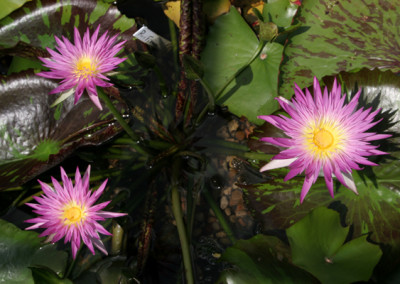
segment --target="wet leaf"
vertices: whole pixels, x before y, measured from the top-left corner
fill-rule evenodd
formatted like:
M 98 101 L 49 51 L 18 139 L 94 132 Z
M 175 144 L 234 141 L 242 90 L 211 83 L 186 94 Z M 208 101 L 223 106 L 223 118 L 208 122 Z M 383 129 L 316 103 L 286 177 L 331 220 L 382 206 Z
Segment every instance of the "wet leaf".
M 40 246 L 40 240 L 35 232 L 22 231 L 12 224 L 0 219 L 0 279 L 8 283 L 23 283 L 32 284 L 34 283 L 29 268 L 30 262 L 33 254 Z
M 234 284 L 243 283 L 265 284 L 270 283 L 318 283 L 311 275 L 292 265 L 288 261 L 290 254 L 288 246 L 277 238 L 272 236 L 257 235 L 249 240 L 240 240 L 233 246 L 226 249 L 221 258 L 221 260 L 229 262 L 231 264 L 236 265 L 234 269 L 224 271 L 217 283 L 230 283 Z
M 68 253 L 65 251 L 60 251 L 56 249 L 57 245 L 56 244 L 48 243 L 49 244 L 42 245 L 34 254 L 31 261 L 31 266 L 46 267 L 50 269 L 54 273 L 60 276 L 65 274 L 67 266 Z
M 63 279 L 58 276 L 55 272 L 45 267 L 30 267 L 31 271 L 32 271 L 32 275 L 35 282 L 36 283 L 57 284 L 73 284 L 72 280 L 67 279 Z
M 400 135 L 400 124 L 396 122 L 400 121 L 400 113 L 398 110 L 400 107 L 400 77 L 392 72 L 388 71 L 383 72 L 377 69 L 371 71 L 365 68 L 355 73 L 341 72 L 337 77 L 343 88 L 346 88 L 348 92 L 352 91 L 356 91 L 360 88 L 362 88 L 363 95 L 361 96 L 359 104 L 367 108 L 371 106 L 375 108 L 383 108 L 380 117 L 384 119 L 372 131 L 382 132 L 383 130 L 388 129 Z M 327 86 L 332 86 L 333 81 L 333 77 L 325 77 L 323 80 Z M 393 149 L 385 149 L 385 151 L 393 151 Z
M 2 102 L 0 110 L 0 190 L 20 185 L 49 168 L 57 164 L 79 147 L 86 145 L 98 145 L 113 137 L 121 130 L 117 125 L 113 125 L 114 118 L 107 108 L 100 112 L 93 104 L 88 97 L 82 97 L 74 107 L 72 96 L 57 107 L 51 108 L 50 106 L 58 96 L 47 94 L 58 85 L 54 82 L 36 75 L 31 71 L 0 78 L 0 98 Z M 123 113 L 127 106 L 118 102 L 117 107 Z
M 3 0 L 0 4 L 0 19 L 4 18 L 6 16 L 23 5 L 25 3 L 32 0 Z
M 265 114 L 269 114 L 278 109 L 278 105 L 274 98 L 277 94 L 277 82 L 279 67 L 283 50 L 283 46 L 277 43 L 267 43 L 263 49 L 257 37 L 234 7 L 228 14 L 220 16 L 210 30 L 207 40 L 206 46 L 200 59 L 204 65 L 204 79 L 209 85 L 215 95 L 223 88 L 230 79 L 234 79 L 225 89 L 217 99 L 216 103 L 220 105 L 228 105 L 229 111 L 239 116 L 245 115 L 250 121 L 260 124 L 262 122 L 257 119 L 257 115 Z M 242 72 L 235 78 L 235 74 L 242 68 L 244 68 Z
M 262 224 L 264 230 L 285 229 L 305 216 L 313 209 L 320 206 L 325 206 L 339 210 L 345 217 L 345 223 L 353 226 L 355 236 L 371 233 L 371 240 L 391 245 L 396 249 L 400 248 L 400 229 L 398 222 L 400 215 L 400 190 L 397 186 L 400 180 L 400 175 L 394 176 L 400 166 L 400 161 L 396 160 L 363 171 L 363 178 L 360 177 L 357 171 L 353 171 L 353 176 L 359 195 L 355 194 L 350 190 L 336 183 L 335 195 L 334 199 L 331 198 L 323 178 L 318 178 L 317 182 L 312 186 L 303 203 L 300 204 L 299 198 L 304 177 L 296 177 L 284 183 L 283 178 L 287 173 L 286 169 L 272 170 L 267 173 L 268 177 L 266 183 L 250 186 L 245 186 L 245 191 L 250 205 L 254 212 L 256 217 Z M 393 175 L 385 175 L 390 172 L 394 172 Z
M 281 76 L 282 84 L 278 92 L 282 95 L 293 94 L 294 81 L 302 88 L 312 85 L 313 76 L 321 77 L 337 74 L 342 71 L 355 71 L 362 68 L 388 70 L 395 72 L 400 72 L 399 64 L 400 52 L 398 47 L 399 35 L 398 15 L 400 11 L 400 1 L 376 0 L 356 1 L 352 0 L 342 1 L 320 0 L 307 0 L 302 2 L 302 7 L 296 19 L 303 25 L 300 31 L 291 37 L 285 49 L 285 62 L 282 66 Z
M 378 246 L 368 242 L 365 235 L 344 243 L 349 231 L 349 227 L 342 227 L 339 212 L 321 207 L 310 212 L 308 215 L 286 230 L 292 252 L 293 263 L 309 271 L 323 283 L 336 283 L 341 284 L 352 283 L 358 281 L 368 281 L 372 274 L 374 268 L 383 253 Z
M 268 5 L 264 4 L 262 14 L 265 22 L 271 22 L 275 23 L 278 27 L 285 28 L 289 28 L 292 23 L 293 18 L 297 12 L 298 6 L 294 4 L 289 0 L 276 0 L 274 1 L 268 1 Z
M 28 267 L 32 265 L 42 265 L 50 264 L 54 266 L 53 262 L 58 263 L 63 260 L 66 264 L 67 253 L 63 252 L 59 252 L 55 250 L 55 246 L 51 245 L 50 246 L 46 245 L 43 248 L 46 253 L 46 258 L 48 259 L 38 257 L 42 249 L 40 242 L 41 240 L 36 232 L 21 230 L 12 224 L 0 219 L 0 279 L 5 283 L 17 283 L 32 284 L 34 283 L 30 269 Z M 65 270 L 64 266 L 61 270 Z

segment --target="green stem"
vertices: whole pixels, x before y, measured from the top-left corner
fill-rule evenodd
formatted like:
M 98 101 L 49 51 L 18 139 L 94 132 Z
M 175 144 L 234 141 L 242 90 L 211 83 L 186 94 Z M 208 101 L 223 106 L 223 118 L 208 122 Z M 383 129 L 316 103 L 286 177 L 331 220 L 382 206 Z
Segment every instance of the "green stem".
M 251 160 L 265 160 L 263 161 L 269 160 L 274 156 L 273 154 L 269 154 L 256 152 L 245 152 L 244 154 L 243 152 L 243 157 L 244 157 Z
M 180 159 L 179 157 L 177 161 L 174 165 L 172 181 L 171 197 L 172 207 L 173 214 L 175 219 L 179 237 L 180 239 L 183 261 L 185 271 L 186 279 L 186 283 L 191 284 L 195 283 L 194 282 L 193 272 L 192 268 L 189 241 L 187 235 L 187 231 L 186 231 L 184 222 L 180 199 L 180 195 L 178 189 L 178 184 L 177 180 L 181 170 Z
M 153 68 L 154 71 L 159 81 L 159 83 L 161 94 L 163 97 L 167 97 L 168 95 L 168 93 L 166 81 L 160 69 L 156 64 Z
M 195 125 L 199 125 L 203 118 L 205 114 L 209 112 L 213 112 L 215 108 L 215 102 L 214 95 L 211 89 L 207 83 L 203 80 L 200 77 L 199 81 L 203 87 L 207 94 L 208 98 L 208 103 L 204 109 L 201 112 L 197 118 L 196 121 Z
M 173 57 L 173 62 L 174 66 L 175 74 L 179 74 L 178 55 L 178 39 L 175 27 L 175 23 L 170 19 L 168 19 L 169 25 L 170 36 L 171 40 Z
M 105 103 L 107 107 L 111 112 L 117 120 L 121 126 L 131 138 L 135 143 L 131 144 L 132 147 L 138 152 L 142 154 L 147 155 L 147 151 L 146 151 L 136 143 L 140 141 L 139 137 L 135 134 L 128 124 L 115 107 L 112 103 L 108 96 L 105 94 L 101 88 L 98 88 L 98 95 Z
M 8 208 L 9 211 L 11 207 L 12 208 L 13 208 L 17 206 L 17 204 L 22 198 L 25 194 L 26 193 L 26 189 L 24 189 L 13 202 Z
M 82 246 L 82 242 L 80 246 L 80 247 L 77 252 L 75 259 L 74 257 L 73 259 L 69 266 L 67 271 L 64 276 L 63 279 L 67 279 L 70 275 L 74 267 L 75 267 L 76 261 L 77 260 L 80 253 L 83 245 Z
M 206 199 L 206 200 L 213 211 L 221 226 L 226 233 L 229 239 L 230 239 L 232 243 L 233 245 L 237 241 L 232 230 L 231 229 L 222 212 L 220 208 L 212 197 L 211 195 L 206 188 L 204 188 L 203 193 Z

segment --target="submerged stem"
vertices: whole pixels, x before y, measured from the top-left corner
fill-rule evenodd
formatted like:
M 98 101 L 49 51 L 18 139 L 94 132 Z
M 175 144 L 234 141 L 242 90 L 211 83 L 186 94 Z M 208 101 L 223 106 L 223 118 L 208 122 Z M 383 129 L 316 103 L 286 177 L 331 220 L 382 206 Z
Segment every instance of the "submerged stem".
M 180 239 L 183 261 L 184 268 L 186 277 L 186 283 L 190 284 L 194 283 L 193 271 L 192 269 L 190 248 L 189 241 L 187 235 L 187 233 L 184 222 L 180 199 L 180 195 L 178 189 L 178 184 L 177 180 L 181 170 L 180 157 L 174 164 L 172 182 L 171 196 L 172 208 L 173 214 L 175 219 L 179 237 Z
M 77 252 L 76 255 L 76 257 L 72 259 L 72 260 L 63 278 L 63 279 L 67 279 L 70 275 L 72 271 L 76 264 L 76 260 L 77 260 L 80 253 L 83 245 L 82 246 L 82 242 L 80 246 L 80 247 Z
M 112 103 L 108 96 L 105 94 L 101 88 L 98 88 L 98 95 L 105 103 L 107 107 L 111 112 L 114 116 L 121 126 L 135 143 L 131 144 L 131 146 L 139 153 L 143 154 L 147 154 L 147 151 L 145 150 L 136 143 L 140 141 L 139 137 L 135 134 L 128 124 L 115 107 Z
M 221 226 L 233 244 L 237 241 L 232 230 L 231 229 L 224 216 L 221 210 L 206 188 L 204 188 L 203 193 L 206 199 L 206 200 L 213 211 Z

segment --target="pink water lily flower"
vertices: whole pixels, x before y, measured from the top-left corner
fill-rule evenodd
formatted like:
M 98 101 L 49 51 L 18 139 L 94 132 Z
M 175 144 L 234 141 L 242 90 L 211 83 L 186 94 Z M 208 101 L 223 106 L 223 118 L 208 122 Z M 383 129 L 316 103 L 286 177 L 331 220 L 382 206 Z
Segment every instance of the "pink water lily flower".
M 125 40 L 115 44 L 118 34 L 109 37 L 107 31 L 98 39 L 100 26 L 98 26 L 94 33 L 90 36 L 89 27 L 82 38 L 77 28 L 74 28 L 74 45 L 65 36 L 60 39 L 55 35 L 57 52 L 47 48 L 51 56 L 50 58 L 39 58 L 50 71 L 44 71 L 36 74 L 40 76 L 52 79 L 58 79 L 62 80 L 59 86 L 50 92 L 52 94 L 59 93 L 63 93 L 55 104 L 59 103 L 70 95 L 75 94 L 75 98 L 74 103 L 76 104 L 85 90 L 95 105 L 102 111 L 102 107 L 97 92 L 96 87 L 109 87 L 113 85 L 105 75 L 114 69 L 127 58 L 119 58 L 114 56 L 122 49 Z
M 54 188 L 40 181 L 39 182 L 43 191 L 43 195 L 39 197 L 32 197 L 39 203 L 27 203 L 39 217 L 27 220 L 25 222 L 35 224 L 25 229 L 29 230 L 41 228 L 45 229 L 38 237 L 48 236 L 47 241 L 55 243 L 64 237 L 65 243 L 71 242 L 72 254 L 74 259 L 81 244 L 81 239 L 93 254 L 95 254 L 93 245 L 98 248 L 101 252 L 107 255 L 107 251 L 103 243 L 100 238 L 99 233 L 106 235 L 112 235 L 101 225 L 96 221 L 102 221 L 106 218 L 113 218 L 128 215 L 125 213 L 116 213 L 101 210 L 112 201 L 109 201 L 94 205 L 103 192 L 107 182 L 106 179 L 96 191 L 89 190 L 90 167 L 89 165 L 82 180 L 78 167 L 75 176 L 75 186 L 62 167 L 61 168 L 62 187 L 57 180 L 52 177 L 52 181 Z
M 259 140 L 287 148 L 274 157 L 269 163 L 262 167 L 260 171 L 264 171 L 288 166 L 290 170 L 286 176 L 285 181 L 305 172 L 305 180 L 301 191 L 300 200 L 302 202 L 310 189 L 311 185 L 315 183 L 319 174 L 323 172 L 326 184 L 332 197 L 334 196 L 332 176 L 334 176 L 346 187 L 357 193 L 356 186 L 352 177 L 352 169 L 361 170 L 359 164 L 373 166 L 378 165 L 365 158 L 374 155 L 382 155 L 387 153 L 377 150 L 378 146 L 371 145 L 370 141 L 388 138 L 390 134 L 379 134 L 366 131 L 375 125 L 381 120 L 373 121 L 380 109 L 372 112 L 370 108 L 366 110 L 362 108 L 357 109 L 358 101 L 362 90 L 359 90 L 349 103 L 345 104 L 346 96 L 341 94 L 341 86 L 334 81 L 331 93 L 326 87 L 322 93 L 318 80 L 314 77 L 313 92 L 313 97 L 307 88 L 304 93 L 295 83 L 295 95 L 290 101 L 282 97 L 277 98 L 280 105 L 291 117 L 270 115 L 261 116 L 257 117 L 263 119 L 280 129 L 286 134 L 287 138 L 264 137 Z

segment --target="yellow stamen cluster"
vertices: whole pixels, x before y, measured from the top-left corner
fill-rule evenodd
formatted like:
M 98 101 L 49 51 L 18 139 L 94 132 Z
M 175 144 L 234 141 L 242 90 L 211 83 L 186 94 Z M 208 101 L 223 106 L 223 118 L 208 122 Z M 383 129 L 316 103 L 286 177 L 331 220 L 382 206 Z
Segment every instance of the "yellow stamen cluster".
M 343 143 L 344 135 L 342 130 L 337 126 L 333 123 L 322 122 L 318 123 L 313 123 L 304 131 L 305 135 L 305 146 L 314 157 L 318 159 L 329 159 L 333 153 L 340 151 L 343 147 Z
M 323 129 L 322 129 L 315 131 L 313 138 L 313 142 L 319 149 L 323 150 L 329 148 L 334 142 L 334 138 L 332 134 L 332 133 L 327 130 Z
M 64 207 L 62 215 L 62 219 L 65 225 L 69 225 L 76 224 L 82 221 L 86 218 L 86 211 L 84 206 L 80 206 L 74 202 L 71 202 Z
M 93 77 L 94 76 L 98 73 L 97 68 L 97 62 L 91 58 L 86 56 L 81 56 L 78 60 L 75 65 L 74 75 L 77 77 L 83 78 L 87 80 L 89 77 Z

